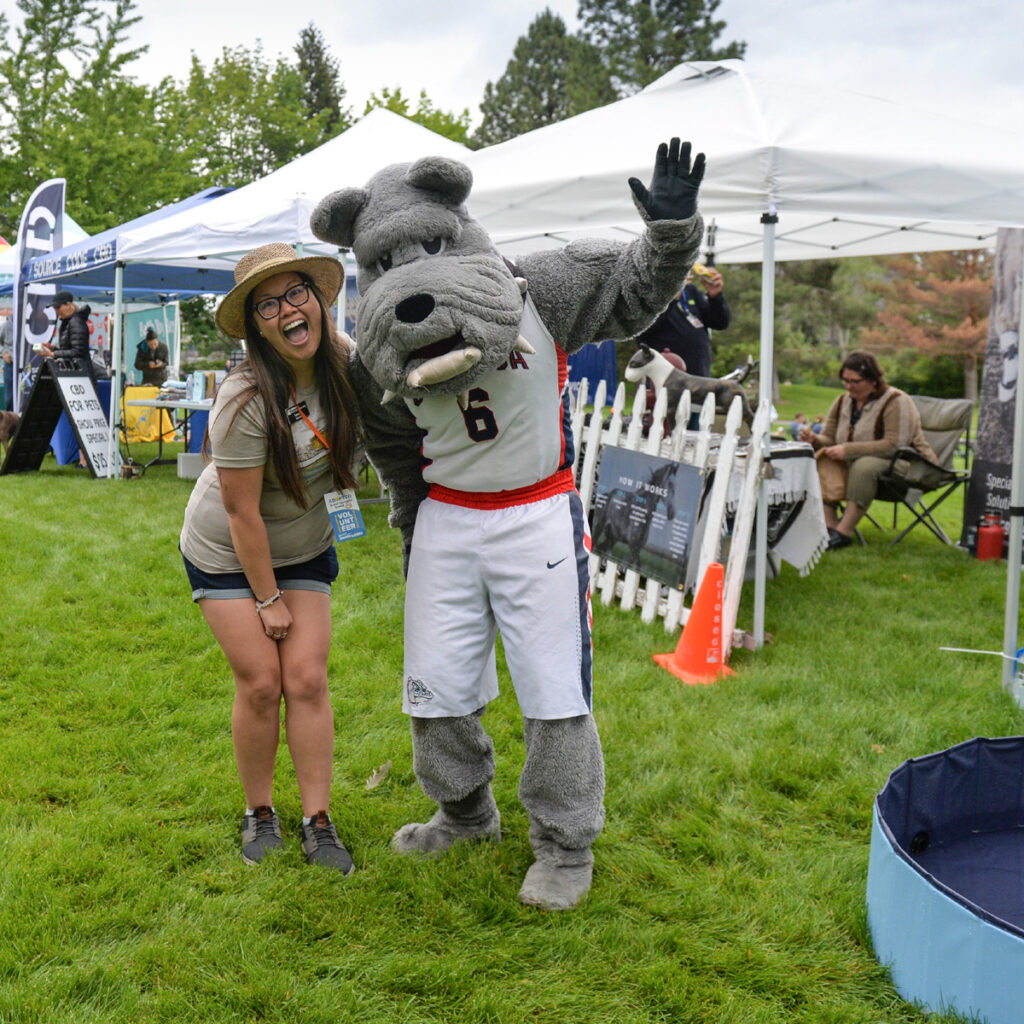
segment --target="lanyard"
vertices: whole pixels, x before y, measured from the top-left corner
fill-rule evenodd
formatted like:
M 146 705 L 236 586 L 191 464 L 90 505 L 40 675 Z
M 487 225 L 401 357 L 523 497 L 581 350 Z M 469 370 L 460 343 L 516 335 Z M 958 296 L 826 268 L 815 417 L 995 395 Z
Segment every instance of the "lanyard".
M 319 429 L 315 425 L 311 420 L 303 408 L 297 397 L 293 385 L 290 389 L 293 401 L 300 415 L 310 429 L 322 444 L 327 451 L 330 451 L 330 445 Z

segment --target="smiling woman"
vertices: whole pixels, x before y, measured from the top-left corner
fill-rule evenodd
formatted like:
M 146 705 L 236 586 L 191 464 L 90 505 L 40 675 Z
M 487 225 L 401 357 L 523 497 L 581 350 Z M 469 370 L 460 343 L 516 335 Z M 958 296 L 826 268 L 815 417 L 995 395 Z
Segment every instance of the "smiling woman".
M 302 842 L 308 860 L 349 874 L 354 866 L 328 814 L 335 725 L 328 692 L 327 659 L 331 639 L 330 588 L 339 570 L 326 503 L 338 489 L 353 488 L 358 427 L 348 369 L 350 339 L 335 336 L 327 308 L 339 293 L 344 277 L 340 264 L 327 257 L 298 258 L 291 247 L 282 243 L 259 247 L 238 261 L 235 286 L 216 311 L 217 326 L 233 337 L 246 339 L 248 358 L 227 376 L 217 396 L 208 427 L 214 458 L 201 474 L 187 506 L 180 544 L 194 599 L 226 656 L 236 681 L 232 725 L 236 760 L 247 804 L 242 823 L 242 856 L 253 864 L 284 845 L 271 794 L 281 706 L 285 707 L 286 732 L 303 806 Z

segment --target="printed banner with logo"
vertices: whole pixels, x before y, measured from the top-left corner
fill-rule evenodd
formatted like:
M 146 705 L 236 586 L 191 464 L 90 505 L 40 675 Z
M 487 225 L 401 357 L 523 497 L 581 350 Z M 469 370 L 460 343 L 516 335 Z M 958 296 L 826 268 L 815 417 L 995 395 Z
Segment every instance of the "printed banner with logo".
M 982 516 L 988 513 L 998 513 L 1008 536 L 1014 437 L 1015 398 L 1018 376 L 1021 272 L 1024 265 L 1024 229 L 999 229 L 994 269 L 993 294 L 983 371 L 977 434 L 975 441 L 969 486 L 965 502 L 961 545 L 976 553 L 977 531 Z
M 54 335 L 57 314 L 48 306 L 59 287 L 55 282 L 35 283 L 23 279 L 22 268 L 28 259 L 62 249 L 65 194 L 65 179 L 50 179 L 37 187 L 24 208 L 16 244 L 14 303 L 14 370 L 15 390 L 13 402 L 15 411 L 19 411 L 23 397 L 21 383 L 26 370 L 39 363 L 39 356 L 33 353 L 33 346 L 50 341 Z

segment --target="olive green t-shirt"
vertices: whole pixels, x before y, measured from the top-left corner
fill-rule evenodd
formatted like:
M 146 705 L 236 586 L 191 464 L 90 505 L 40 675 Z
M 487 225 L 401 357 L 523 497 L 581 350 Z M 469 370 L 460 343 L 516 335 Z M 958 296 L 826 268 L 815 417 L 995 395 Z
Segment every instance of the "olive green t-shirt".
M 256 394 L 239 407 L 239 396 L 251 380 L 244 374 L 230 374 L 220 387 L 208 422 L 213 461 L 202 470 L 186 508 L 180 539 L 181 550 L 192 563 L 208 572 L 238 572 L 242 568 L 234 550 L 216 468 L 238 468 L 265 467 L 259 509 L 267 530 L 273 567 L 291 565 L 311 559 L 326 549 L 333 541 L 333 529 L 322 498 L 334 488 L 328 453 L 293 402 L 286 411 L 301 474 L 309 495 L 306 509 L 293 502 L 279 486 L 270 455 L 263 402 Z M 323 433 L 326 421 L 316 386 L 296 391 L 296 399 L 309 420 Z

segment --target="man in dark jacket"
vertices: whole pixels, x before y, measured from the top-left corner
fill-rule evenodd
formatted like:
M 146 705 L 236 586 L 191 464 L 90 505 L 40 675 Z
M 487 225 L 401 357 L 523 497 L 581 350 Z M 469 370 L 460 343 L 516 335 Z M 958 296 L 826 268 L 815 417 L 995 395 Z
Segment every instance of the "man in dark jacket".
M 53 356 L 64 359 L 75 357 L 82 359 L 90 375 L 93 376 L 90 352 L 88 319 L 91 313 L 91 307 L 87 305 L 80 308 L 76 305 L 70 292 L 63 290 L 57 292 L 49 305 L 55 309 L 60 322 L 59 333 L 56 346 L 46 343 L 41 344 L 41 352 L 48 357 Z
M 653 324 L 636 338 L 658 353 L 667 349 L 681 357 L 689 374 L 704 377 L 711 377 L 712 352 L 709 330 L 722 330 L 729 326 L 730 312 L 724 296 L 722 275 L 716 269 L 698 264 L 693 267 L 705 292 L 695 287 L 689 274 L 683 288 Z
M 90 353 L 88 319 L 92 308 L 88 305 L 79 308 L 73 300 L 72 294 L 64 289 L 56 293 L 50 304 L 56 311 L 60 324 L 56 348 L 48 343 L 44 343 L 39 347 L 44 356 L 68 359 L 73 357 L 79 359 L 81 365 L 85 367 L 90 377 L 95 383 L 95 375 Z M 79 449 L 79 467 L 89 468 L 84 452 Z

